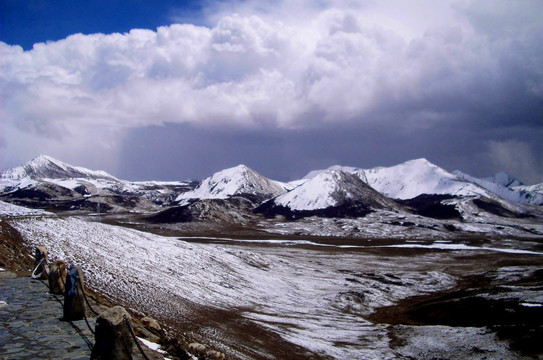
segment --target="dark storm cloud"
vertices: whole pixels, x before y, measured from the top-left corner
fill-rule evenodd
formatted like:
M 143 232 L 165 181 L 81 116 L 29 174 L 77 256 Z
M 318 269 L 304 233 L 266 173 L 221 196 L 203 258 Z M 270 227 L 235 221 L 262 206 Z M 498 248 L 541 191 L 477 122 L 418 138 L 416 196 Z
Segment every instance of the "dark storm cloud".
M 209 176 L 215 172 L 242 163 L 273 179 L 285 181 L 301 178 L 310 171 L 338 164 L 369 168 L 377 166 L 389 166 L 412 159 L 423 157 L 451 171 L 457 169 L 481 177 L 491 174 L 496 167 L 517 175 L 521 180 L 530 183 L 542 170 L 534 154 L 543 152 L 543 146 L 537 141 L 543 137 L 543 131 L 536 132 L 527 128 L 509 128 L 480 130 L 464 127 L 444 126 L 414 131 L 403 129 L 394 130 L 388 127 L 357 126 L 325 127 L 306 130 L 262 129 L 232 131 L 200 128 L 189 125 L 168 124 L 130 131 L 121 153 L 119 177 L 141 181 L 143 172 L 147 179 L 174 180 L 201 179 Z M 525 143 L 512 139 L 527 139 Z
M 225 167 L 245 163 L 267 176 L 280 179 L 297 177 L 312 169 L 337 163 L 365 167 L 388 165 L 422 156 L 450 170 L 457 167 L 474 175 L 501 170 L 499 166 L 513 167 L 526 182 L 542 182 L 543 162 L 538 152 L 543 118 L 543 23 L 538 19 L 542 5 L 536 1 L 449 2 L 415 1 L 350 2 L 329 0 L 313 6 L 313 2 L 234 2 L 225 7 L 215 4 L 207 10 L 209 27 L 177 24 L 152 30 L 134 30 L 124 34 L 74 35 L 60 41 L 37 45 L 30 51 L 0 43 L 2 53 L 0 94 L 6 105 L 1 118 L 6 125 L 4 153 L 17 158 L 20 140 L 32 138 L 38 152 L 69 154 L 65 161 L 76 161 L 83 157 L 100 156 L 106 169 L 130 178 L 201 178 Z M 522 153 L 525 166 L 514 166 L 514 157 L 506 158 L 507 150 Z

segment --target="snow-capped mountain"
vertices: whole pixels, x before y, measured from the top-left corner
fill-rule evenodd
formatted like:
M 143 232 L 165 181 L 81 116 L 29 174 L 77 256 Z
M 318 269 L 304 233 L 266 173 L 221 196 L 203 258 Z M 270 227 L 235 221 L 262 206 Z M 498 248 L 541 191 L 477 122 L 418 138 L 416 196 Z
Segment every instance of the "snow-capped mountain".
M 468 196 L 481 195 L 493 198 L 494 196 L 485 189 L 471 182 L 460 179 L 456 176 L 422 158 L 405 162 L 401 164 L 389 167 L 378 167 L 364 171 L 369 185 L 381 193 L 391 198 L 402 199 L 409 199 L 414 198 L 422 194 L 435 194 L 439 195 L 444 194 L 458 196 Z
M 349 216 L 362 216 L 376 209 L 386 209 L 391 210 L 401 208 L 398 204 L 374 190 L 361 180 L 359 176 L 340 170 L 335 169 L 318 173 L 299 186 L 265 203 L 256 210 L 269 215 L 279 214 L 295 218 L 300 216 L 313 216 L 311 215 L 342 217 Z
M 492 177 L 479 179 L 456 170 L 452 173 L 459 178 L 476 184 L 482 187 L 504 199 L 515 202 L 526 204 L 543 205 L 543 193 L 538 193 L 534 190 L 537 188 L 522 186 L 516 186 L 512 188 L 501 184 L 515 184 L 521 182 L 504 172 L 498 173 Z
M 543 194 L 538 194 L 535 187 L 515 186 L 521 182 L 505 172 L 501 172 L 489 178 L 479 179 L 459 171 L 449 172 L 431 163 L 425 159 L 416 159 L 389 167 L 378 167 L 371 169 L 363 169 L 352 167 L 335 165 L 325 170 L 313 170 L 304 177 L 304 182 L 325 171 L 336 169 L 348 172 L 356 175 L 373 188 L 382 194 L 395 199 L 411 199 L 423 194 L 438 195 L 467 196 L 484 196 L 497 201 L 501 198 L 510 201 L 527 204 L 534 204 L 539 205 L 543 204 Z
M 523 183 L 511 175 L 504 171 L 501 171 L 490 177 L 479 179 L 489 182 L 506 187 L 511 188 L 524 185 Z
M 326 169 L 316 170 L 311 171 L 301 180 L 308 180 L 313 178 L 323 172 L 329 171 L 332 170 L 338 170 L 356 175 L 363 181 L 367 184 L 367 181 L 364 170 L 359 168 L 347 166 L 334 165 Z
M 293 210 L 314 210 L 340 206 L 347 202 L 362 202 L 375 207 L 396 207 L 395 203 L 381 195 L 371 188 L 356 175 L 340 170 L 329 170 L 318 174 L 303 184 L 284 194 L 277 197 L 272 201 L 277 205 L 287 207 Z
M 390 167 L 378 167 L 370 169 L 363 169 L 352 167 L 335 165 L 325 170 L 319 170 L 313 171 L 307 174 L 303 179 L 310 179 L 323 172 L 336 169 L 344 171 L 358 176 L 360 179 L 385 196 L 396 199 L 411 199 L 423 194 L 442 194 L 458 196 L 483 195 L 489 195 L 486 190 L 470 182 L 465 181 L 422 158 L 409 161 Z
M 543 205 L 543 183 L 539 183 L 541 184 L 516 186 L 512 188 L 512 189 L 521 193 L 523 197 L 527 200 L 527 203 L 539 205 Z
M 4 200 L 31 207 L 47 208 L 53 210 L 77 210 L 96 211 L 100 202 L 102 211 L 117 211 L 155 209 L 165 203 L 169 203 L 181 192 L 190 190 L 194 188 L 194 184 L 179 182 L 131 182 L 120 180 L 103 171 L 96 171 L 70 165 L 48 156 L 41 155 L 36 158 L 20 166 L 0 172 L 0 197 Z
M 39 155 L 39 156 L 28 162 L 20 166 L 0 172 L 0 178 L 5 179 L 19 180 L 24 178 L 39 179 L 44 179 L 48 178 L 57 179 L 80 178 L 95 179 L 102 179 L 115 181 L 119 180 L 104 171 L 95 171 L 80 167 L 73 166 L 45 155 Z
M 194 200 L 213 199 L 226 199 L 233 196 L 241 196 L 249 198 L 257 202 L 260 202 L 282 194 L 286 191 L 287 185 L 280 182 L 268 179 L 257 172 L 244 165 L 237 166 L 220 171 L 205 179 L 193 190 L 179 195 L 176 200 L 182 205 L 186 205 Z
M 198 183 L 168 182 L 132 182 L 120 180 L 106 173 L 73 166 L 47 156 L 40 156 L 26 164 L 0 172 L 0 200 L 33 208 L 42 208 L 52 211 L 79 211 L 92 213 L 99 208 L 101 212 L 119 212 L 160 213 L 159 220 L 165 216 L 171 221 L 182 219 L 189 221 L 223 217 L 216 215 L 222 212 L 234 212 L 239 215 L 233 218 L 246 219 L 260 217 L 252 210 L 269 215 L 286 215 L 296 218 L 316 215 L 324 217 L 350 217 L 363 216 L 376 209 L 392 210 L 401 213 L 410 212 L 432 217 L 437 210 L 441 211 L 441 217 L 462 214 L 472 214 L 481 211 L 493 211 L 500 216 L 524 215 L 532 210 L 510 201 L 539 205 L 543 204 L 543 185 L 506 187 L 495 183 L 515 184 L 514 178 L 500 173 L 493 177 L 493 182 L 475 178 L 461 172 L 451 173 L 423 159 L 412 160 L 395 166 L 364 169 L 336 165 L 326 170 L 313 171 L 302 179 L 288 183 L 283 183 L 269 179 L 243 165 L 220 171 Z M 190 209 L 178 210 L 172 217 L 170 213 L 161 214 L 173 207 L 183 207 L 190 204 Z M 451 215 L 450 206 L 455 206 L 458 211 Z M 463 197 L 462 201 L 450 200 L 454 196 Z M 417 201 L 400 202 L 412 199 Z

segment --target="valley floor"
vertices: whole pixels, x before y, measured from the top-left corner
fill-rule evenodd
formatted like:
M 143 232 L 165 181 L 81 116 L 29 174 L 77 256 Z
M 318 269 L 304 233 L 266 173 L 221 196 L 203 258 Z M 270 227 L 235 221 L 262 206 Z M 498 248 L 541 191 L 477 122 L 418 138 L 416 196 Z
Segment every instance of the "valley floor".
M 152 229 L 171 235 L 163 236 L 122 226 L 110 225 L 83 218 L 36 215 L 6 219 L 19 232 L 28 248 L 42 244 L 49 250 L 51 259 L 60 258 L 81 267 L 91 288 L 106 298 L 114 299 L 138 313 L 145 313 L 170 326 L 176 336 L 187 342 L 198 341 L 225 352 L 229 359 L 372 359 L 542 358 L 543 348 L 535 339 L 541 338 L 543 324 L 533 319 L 543 319 L 543 237 L 534 233 L 525 238 L 507 235 L 487 237 L 477 234 L 466 236 L 408 236 L 375 238 L 313 237 L 302 232 L 299 236 L 282 235 L 279 224 L 268 237 L 263 226 L 253 237 L 247 230 L 238 236 L 218 236 L 219 231 L 189 235 L 189 230 L 176 233 L 174 229 Z

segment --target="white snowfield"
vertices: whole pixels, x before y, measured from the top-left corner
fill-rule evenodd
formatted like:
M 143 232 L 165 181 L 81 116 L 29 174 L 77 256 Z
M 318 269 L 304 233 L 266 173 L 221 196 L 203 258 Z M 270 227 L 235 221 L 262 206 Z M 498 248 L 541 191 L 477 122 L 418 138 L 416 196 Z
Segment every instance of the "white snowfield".
M 54 216 L 54 214 L 44 210 L 36 209 L 32 209 L 0 201 L 0 217 L 9 216 L 17 217 L 28 216 L 37 216 L 41 215 Z
M 191 318 L 190 303 L 225 309 L 243 309 L 244 316 L 277 333 L 285 339 L 322 355 L 337 359 L 360 358 L 394 359 L 396 355 L 389 345 L 386 326 L 374 325 L 363 318 L 377 307 L 392 304 L 398 300 L 410 296 L 449 288 L 455 284 L 455 275 L 437 270 L 427 271 L 427 263 L 438 263 L 445 269 L 454 269 L 457 259 L 452 253 L 460 251 L 474 252 L 473 248 L 447 247 L 445 252 L 421 254 L 415 262 L 410 258 L 377 256 L 354 249 L 343 249 L 332 256 L 325 250 L 278 246 L 251 248 L 240 246 L 189 243 L 181 240 L 114 226 L 71 218 L 41 217 L 12 220 L 12 225 L 20 232 L 27 243 L 32 246 L 44 245 L 49 251 L 51 260 L 59 258 L 82 267 L 89 287 L 153 316 Z
M 232 196 L 245 194 L 262 195 L 271 198 L 286 192 L 287 185 L 277 181 L 271 180 L 261 175 L 255 171 L 243 165 L 238 166 L 220 171 L 203 180 L 198 187 L 191 191 L 179 195 L 176 200 L 182 205 L 187 204 L 190 199 L 225 199 Z

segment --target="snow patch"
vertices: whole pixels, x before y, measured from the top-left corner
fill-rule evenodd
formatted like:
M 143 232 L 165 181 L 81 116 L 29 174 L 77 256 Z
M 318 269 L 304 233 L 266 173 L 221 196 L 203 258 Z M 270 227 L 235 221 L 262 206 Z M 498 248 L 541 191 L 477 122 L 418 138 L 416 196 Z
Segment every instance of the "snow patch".
M 24 207 L 4 202 L 5 201 L 0 201 L 0 216 L 11 216 L 15 217 L 22 216 L 54 216 L 54 214 L 40 209 L 31 209 Z

